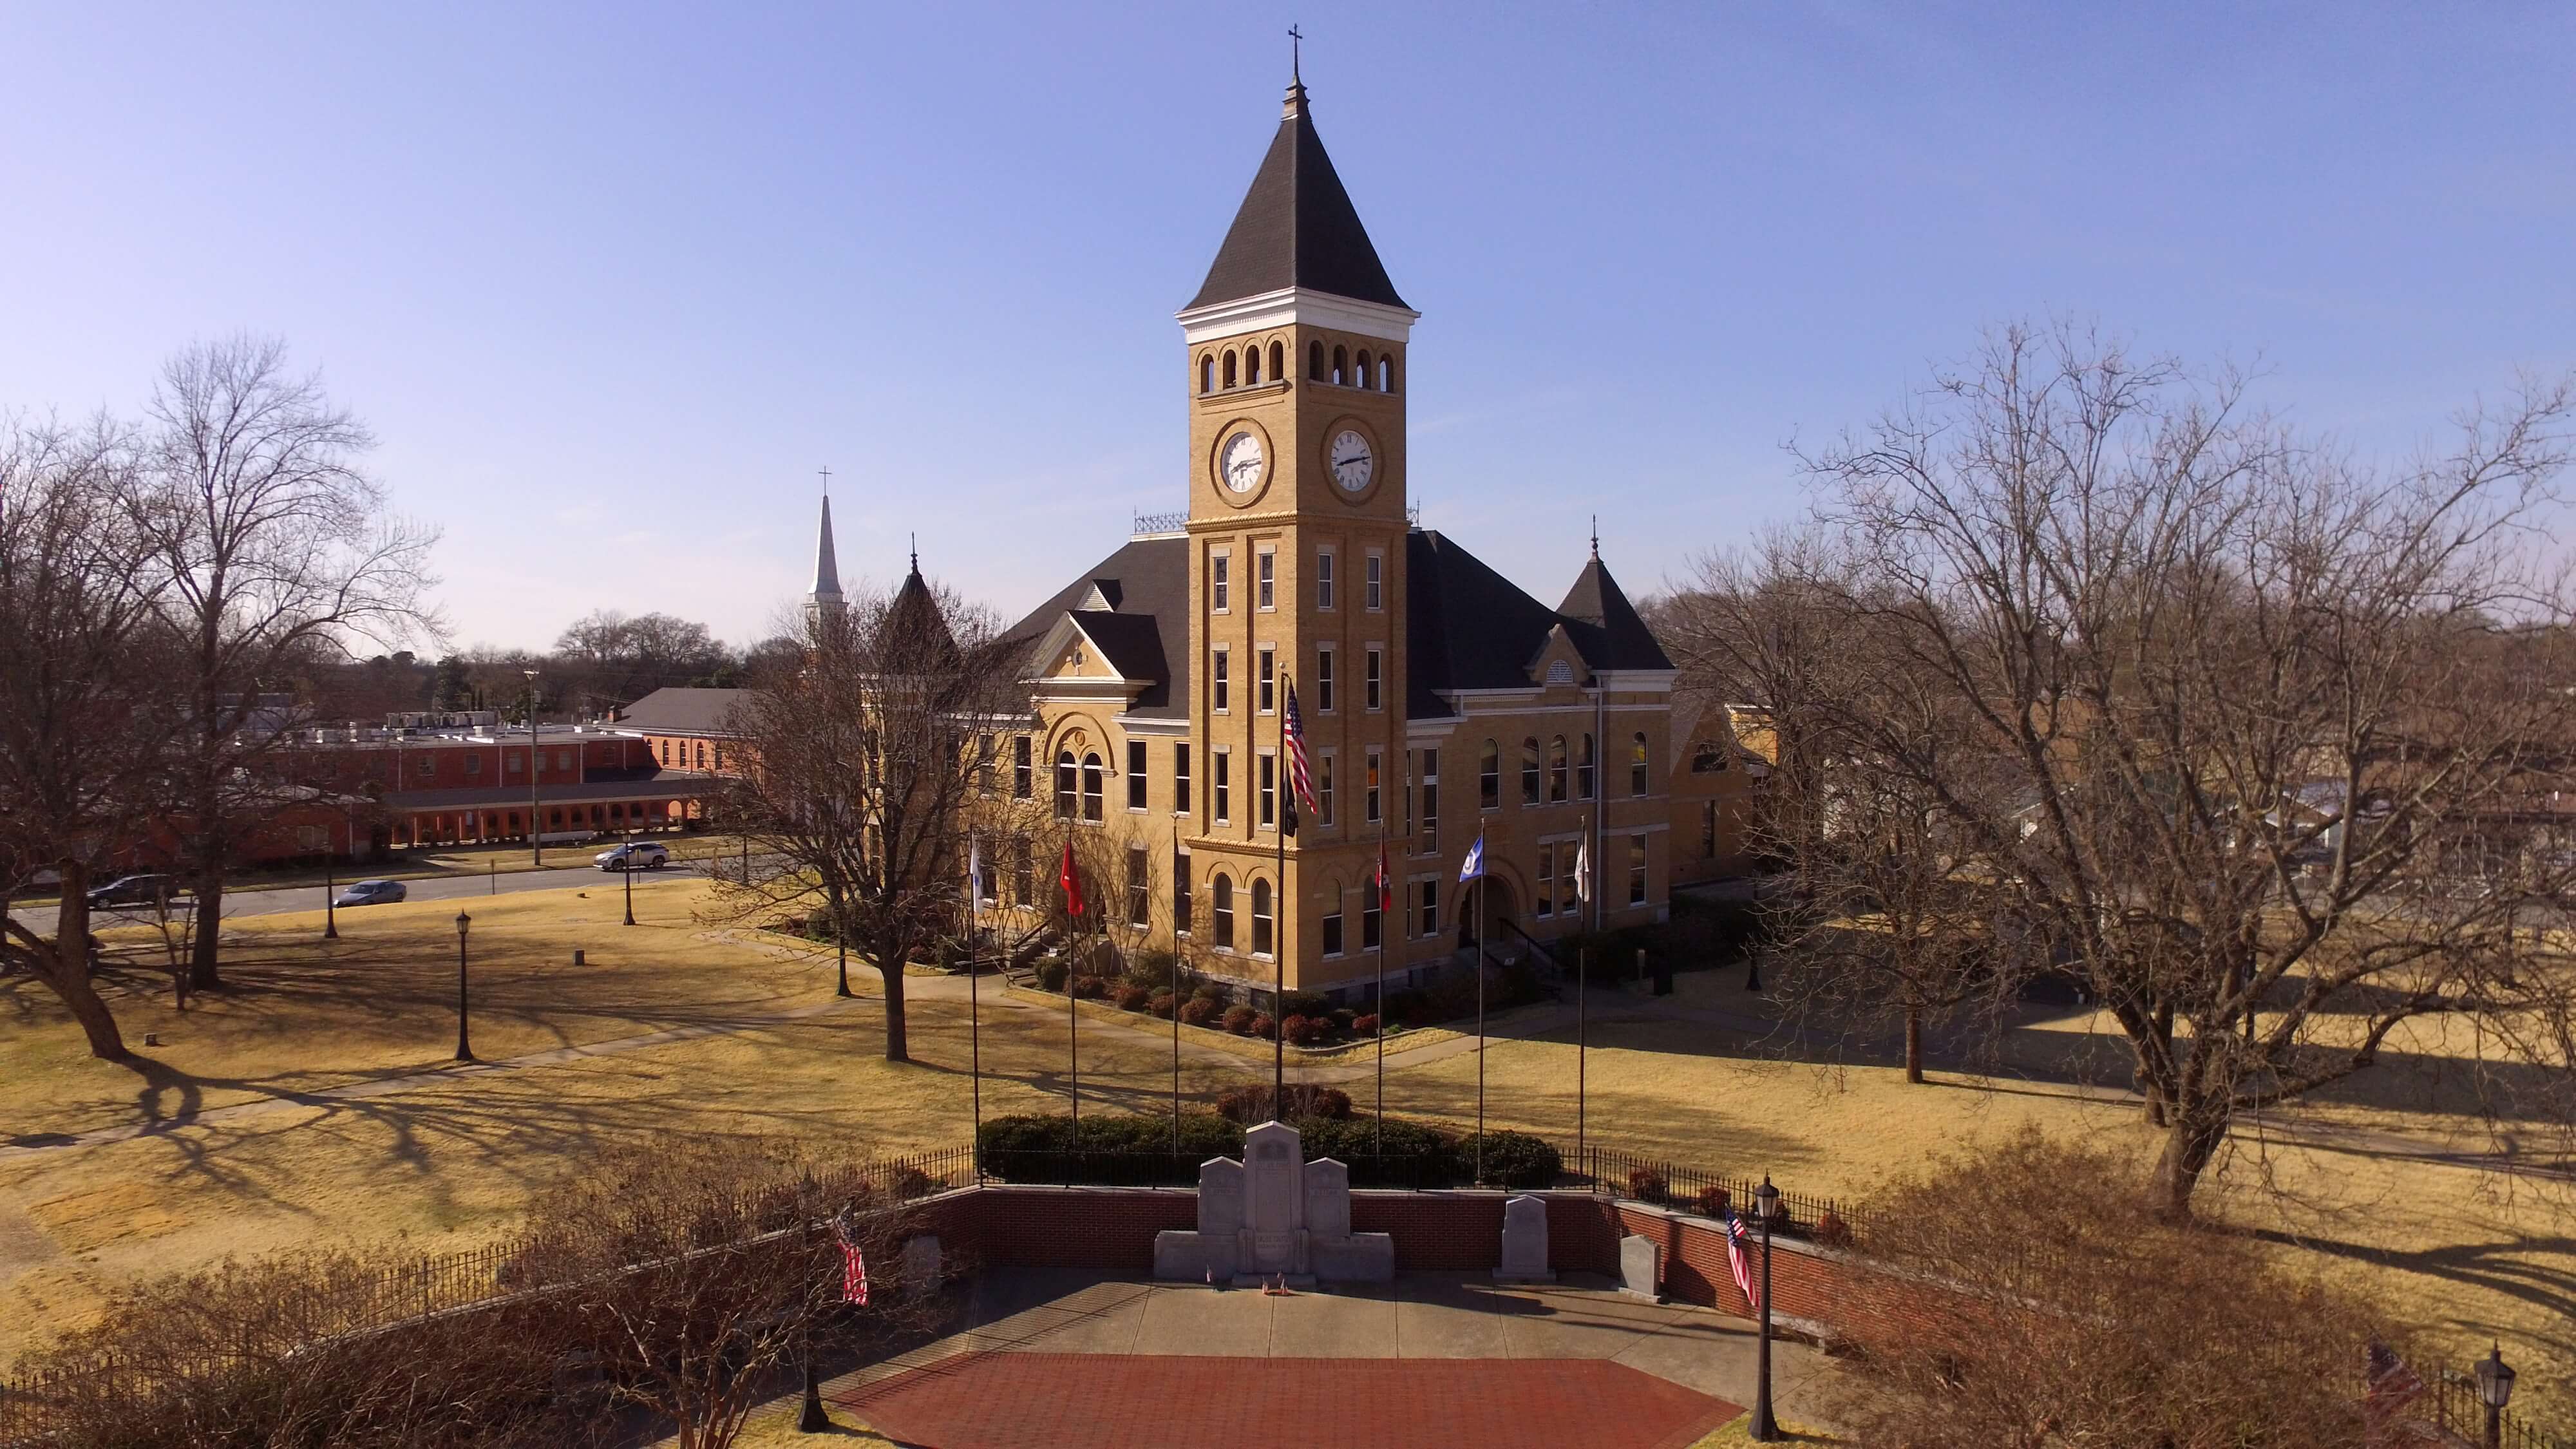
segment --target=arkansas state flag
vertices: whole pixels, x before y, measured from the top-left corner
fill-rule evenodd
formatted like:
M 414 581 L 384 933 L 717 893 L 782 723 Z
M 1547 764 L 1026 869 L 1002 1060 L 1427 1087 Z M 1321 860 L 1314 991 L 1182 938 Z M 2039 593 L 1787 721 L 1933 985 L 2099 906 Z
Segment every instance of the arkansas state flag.
M 1064 846 L 1060 876 L 1060 884 L 1065 896 L 1069 916 L 1078 917 L 1084 915 L 1084 905 L 1069 839 Z

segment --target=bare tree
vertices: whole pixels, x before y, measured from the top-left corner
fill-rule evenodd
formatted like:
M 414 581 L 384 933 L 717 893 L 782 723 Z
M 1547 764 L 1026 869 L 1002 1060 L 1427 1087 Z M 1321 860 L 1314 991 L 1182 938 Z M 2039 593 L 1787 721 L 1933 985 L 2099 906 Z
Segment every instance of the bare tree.
M 278 796 L 257 782 L 301 715 L 300 705 L 273 692 L 306 660 L 366 641 L 383 648 L 437 624 L 422 601 L 434 532 L 391 515 L 383 491 L 357 464 L 374 440 L 363 425 L 325 395 L 317 378 L 290 376 L 282 342 L 244 336 L 191 347 L 169 362 L 150 406 L 151 432 L 132 515 L 152 543 L 166 623 L 188 642 L 182 687 L 189 745 L 174 767 L 173 815 L 198 914 L 191 979 L 198 988 L 218 985 L 218 924 L 226 876 L 240 842 L 273 812 Z
M 2250 1238 L 2158 1220 L 2122 1183 L 2128 1169 L 2109 1151 L 2041 1139 L 2034 1130 L 1993 1150 L 1949 1160 L 1894 1187 L 1877 1203 L 1861 1250 L 1897 1271 L 1916 1312 L 1854 1315 L 1852 1369 L 1867 1389 L 1843 1414 L 1865 1443 L 1913 1449 L 2042 1449 L 2081 1444 L 2153 1445 L 2168 1449 L 2327 1449 L 2369 1442 L 2363 1371 L 2366 1349 L 2390 1333 L 2367 1303 L 2282 1272 Z
M 1760 588 L 1797 597 L 1845 657 L 1865 661 L 1782 717 L 1784 794 L 1830 803 L 1836 773 L 1869 772 L 1922 819 L 1910 833 L 1966 914 L 2016 927 L 2010 965 L 2077 972 L 2127 1040 L 2150 1118 L 2169 1130 L 2151 1191 L 2159 1210 L 2178 1216 L 2239 1115 L 2281 1107 L 2372 1065 L 2401 1022 L 2446 1012 L 2475 1015 L 2502 1050 L 2561 1087 L 2488 1105 L 2521 1115 L 2564 1102 L 2571 978 L 2558 934 L 2515 928 L 2560 919 L 2576 864 L 2553 805 L 2576 763 L 2576 704 L 2566 603 L 2540 551 L 2571 409 L 2571 384 L 2530 385 L 2502 412 L 2467 414 L 2452 448 L 2394 470 L 2368 467 L 2249 411 L 2236 376 L 2201 378 L 2062 327 L 2011 330 L 1863 436 L 1802 456 L 1818 491 L 1813 534 L 1763 567 Z M 1840 851 L 1831 810 L 1810 809 L 1808 859 Z
M 159 687 L 171 664 L 168 638 L 157 629 L 144 541 L 117 505 L 121 479 L 129 463 L 124 439 L 104 421 L 86 431 L 15 427 L 0 439 L 0 969 L 25 972 L 57 995 L 81 1026 L 94 1056 L 119 1061 L 130 1055 L 97 985 L 87 892 L 97 870 L 130 853 L 144 836 L 148 806 L 174 730 Z M 60 902 L 50 938 L 9 913 L 9 896 L 41 869 L 56 872 Z
M 908 1061 L 903 965 L 956 932 L 970 802 L 996 763 L 993 751 L 1033 716 L 1023 647 L 1003 641 L 1000 617 L 913 577 L 894 594 L 857 594 L 840 610 L 818 612 L 806 625 L 806 648 L 797 666 L 771 671 L 737 706 L 729 723 L 747 768 L 725 782 L 716 802 L 722 818 L 747 837 L 751 870 L 718 879 L 718 909 L 739 917 L 822 908 L 838 933 L 878 971 L 884 986 L 887 1059 Z

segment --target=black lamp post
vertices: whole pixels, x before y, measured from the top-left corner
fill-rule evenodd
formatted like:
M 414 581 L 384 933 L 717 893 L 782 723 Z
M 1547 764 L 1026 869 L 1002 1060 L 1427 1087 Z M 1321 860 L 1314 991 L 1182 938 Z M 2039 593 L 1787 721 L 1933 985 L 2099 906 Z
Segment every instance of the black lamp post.
M 821 1396 L 819 1376 L 809 1329 L 804 1349 L 802 1374 L 803 1380 L 803 1402 L 797 1426 L 797 1432 L 810 1434 L 827 1432 L 835 1427 L 826 1410 Z
M 471 1050 L 468 1029 L 468 1015 L 469 1005 L 468 988 L 467 945 L 470 916 L 461 910 L 455 918 L 459 944 L 459 958 L 457 992 L 458 1032 L 454 1060 L 460 1063 L 471 1063 L 476 1060 Z
M 1771 1284 L 1771 1225 L 1779 1194 L 1767 1176 L 1754 1194 L 1761 1226 L 1761 1285 L 1757 1353 L 1757 1396 L 1748 1437 L 1757 1442 L 1774 1442 L 1781 1438 L 1772 1408 L 1771 1367 L 1772 1289 Z
M 2490 1356 L 2475 1363 L 2474 1371 L 2479 1397 L 2485 1408 L 2485 1426 L 2484 1443 L 2487 1449 L 2501 1449 L 2501 1415 L 2512 1394 L 2516 1372 L 2501 1359 L 2499 1346 L 2491 1340 Z

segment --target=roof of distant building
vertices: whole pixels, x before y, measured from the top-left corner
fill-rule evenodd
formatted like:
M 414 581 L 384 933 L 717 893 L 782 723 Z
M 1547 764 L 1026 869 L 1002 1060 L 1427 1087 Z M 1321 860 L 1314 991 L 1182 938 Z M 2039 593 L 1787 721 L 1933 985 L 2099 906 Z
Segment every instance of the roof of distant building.
M 619 728 L 648 733 L 675 734 L 730 734 L 727 722 L 731 710 L 749 691 L 741 689 L 679 687 L 663 687 L 621 709 L 614 722 Z

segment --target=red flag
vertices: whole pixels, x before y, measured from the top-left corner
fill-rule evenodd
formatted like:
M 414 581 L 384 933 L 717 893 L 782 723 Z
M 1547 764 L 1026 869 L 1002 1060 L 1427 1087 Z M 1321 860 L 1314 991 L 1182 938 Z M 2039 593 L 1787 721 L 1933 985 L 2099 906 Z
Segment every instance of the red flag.
M 1384 839 L 1381 839 L 1377 865 L 1376 882 L 1379 891 L 1381 913 L 1391 915 L 1393 910 L 1391 883 Z
M 1084 905 L 1069 839 L 1064 846 L 1060 876 L 1060 884 L 1065 896 L 1069 916 L 1078 917 L 1084 914 Z

